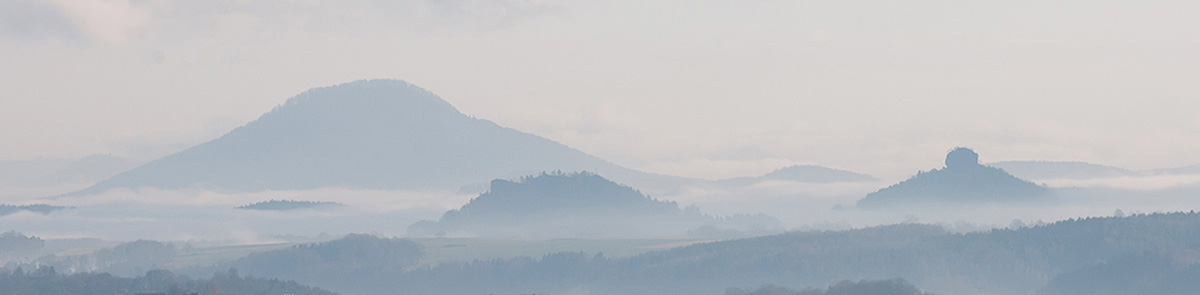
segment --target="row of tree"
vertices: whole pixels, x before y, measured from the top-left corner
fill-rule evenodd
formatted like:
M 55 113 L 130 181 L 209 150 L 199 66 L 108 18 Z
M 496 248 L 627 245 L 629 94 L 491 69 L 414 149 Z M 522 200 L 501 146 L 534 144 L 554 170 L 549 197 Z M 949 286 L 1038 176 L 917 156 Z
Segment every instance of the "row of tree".
M 105 273 L 90 273 L 60 274 L 52 267 L 43 267 L 26 271 L 20 268 L 9 271 L 0 269 L 0 295 L 96 295 L 149 294 L 186 295 L 253 294 L 337 295 L 335 293 L 320 289 L 301 285 L 291 281 L 239 276 L 236 270 L 215 274 L 210 279 L 198 280 L 176 275 L 166 270 L 155 270 L 135 278 L 124 278 Z

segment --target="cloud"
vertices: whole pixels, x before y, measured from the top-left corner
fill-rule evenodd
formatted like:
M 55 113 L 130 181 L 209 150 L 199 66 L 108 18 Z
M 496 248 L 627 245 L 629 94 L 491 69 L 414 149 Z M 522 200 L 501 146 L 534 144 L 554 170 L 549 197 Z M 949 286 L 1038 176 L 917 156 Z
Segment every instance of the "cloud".
M 521 0 L 424 0 L 424 4 L 431 8 L 441 19 L 458 23 L 473 23 L 478 29 L 501 28 L 518 24 L 527 20 L 535 18 L 545 13 L 560 9 L 545 3 Z
M 121 43 L 127 40 L 132 32 L 149 24 L 152 15 L 150 10 L 143 6 L 138 6 L 124 0 L 16 0 L 3 2 L 0 7 L 0 33 L 28 40 L 58 39 L 78 43 L 91 43 L 98 42 L 110 44 Z
M 146 7 L 133 5 L 130 1 L 122 0 L 50 0 L 57 7 L 68 16 L 85 31 L 90 39 L 106 43 L 123 43 L 133 31 L 148 24 L 152 15 Z
M 46 1 L 36 0 L 11 0 L 9 1 L 0 1 L 0 40 L 11 38 L 29 41 L 37 41 L 54 38 L 58 39 L 75 40 L 85 37 L 85 33 L 71 17 L 57 5 Z
M 1162 190 L 1196 185 L 1200 183 L 1200 175 L 1151 175 L 1147 176 L 1126 176 L 1106 178 L 1074 179 L 1053 179 L 1041 180 L 1038 182 L 1054 187 L 1102 188 L 1127 189 L 1127 190 L 1148 191 Z
M 507 28 L 557 9 L 549 4 L 520 0 L 461 0 L 445 1 L 423 0 L 377 1 L 301 1 L 279 0 L 247 1 L 190 1 L 168 0 L 146 1 L 116 0 L 13 0 L 0 3 L 0 34 L 27 40 L 59 39 L 82 43 L 122 44 L 135 39 L 150 41 L 161 39 L 219 38 L 291 34 L 297 32 L 325 32 L 333 34 L 371 34 L 382 36 L 398 33 L 460 32 L 475 33 Z

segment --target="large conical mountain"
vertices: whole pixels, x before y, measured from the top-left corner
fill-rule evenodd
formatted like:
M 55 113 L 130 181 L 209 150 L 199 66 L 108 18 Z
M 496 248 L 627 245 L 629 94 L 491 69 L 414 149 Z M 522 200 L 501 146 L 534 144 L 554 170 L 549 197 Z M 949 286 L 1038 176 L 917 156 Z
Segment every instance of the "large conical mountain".
M 944 168 L 923 172 L 909 179 L 872 193 L 857 202 L 858 207 L 869 208 L 917 206 L 931 204 L 971 204 L 1022 201 L 1034 200 L 1048 193 L 1047 188 L 1013 176 L 1000 169 L 979 164 L 978 154 L 969 149 L 960 147 L 953 150 L 947 155 Z
M 496 178 L 509 178 L 549 171 L 592 171 L 617 179 L 645 180 L 668 178 L 629 170 L 542 137 L 499 126 L 492 122 L 466 116 L 433 93 L 402 81 L 390 80 L 371 80 L 354 82 L 310 90 L 290 99 L 263 116 L 216 139 L 149 163 L 103 181 L 78 193 L 99 193 L 111 188 L 150 187 L 168 189 L 198 187 L 228 191 L 284 190 L 335 187 L 381 189 L 456 189 L 465 185 L 484 183 Z

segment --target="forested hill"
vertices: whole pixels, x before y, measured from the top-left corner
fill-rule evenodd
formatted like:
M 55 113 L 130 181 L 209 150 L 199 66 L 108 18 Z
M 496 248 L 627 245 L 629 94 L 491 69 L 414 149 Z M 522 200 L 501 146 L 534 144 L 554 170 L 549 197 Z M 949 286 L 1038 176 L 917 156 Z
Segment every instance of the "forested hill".
M 909 179 L 867 195 L 857 203 L 857 207 L 870 209 L 889 208 L 927 208 L 933 206 L 1024 202 L 1040 200 L 1049 192 L 1048 188 L 1017 178 L 1000 169 L 979 164 L 978 154 L 968 148 L 957 148 L 947 154 L 945 167 L 919 173 Z
M 390 238 L 383 238 L 367 235 L 353 234 L 339 239 L 322 243 L 299 245 L 290 248 L 253 254 L 222 265 L 216 269 L 235 268 L 252 275 L 293 280 L 351 294 L 359 294 L 358 290 L 365 288 L 364 284 L 375 284 L 403 274 L 405 269 L 410 268 L 424 253 L 419 245 L 409 240 Z M 417 293 L 398 292 L 380 294 L 418 294 Z M 199 268 L 201 273 L 208 273 L 208 268 Z M 441 294 L 436 292 L 427 294 Z
M 594 173 L 577 172 L 573 173 L 547 173 L 523 178 L 519 181 L 494 180 L 489 191 L 478 196 L 459 209 L 446 212 L 439 220 L 418 222 L 409 227 L 409 233 L 415 235 L 448 234 L 454 236 L 494 236 L 555 238 L 642 237 L 682 236 L 689 231 L 705 226 L 729 231 L 774 230 L 778 225 L 778 220 L 764 216 L 739 216 L 720 218 L 703 215 L 698 210 L 682 210 L 676 203 L 653 199 L 630 187 L 613 182 Z
M 215 274 L 212 278 L 205 280 L 195 280 L 163 270 L 154 270 L 136 278 L 117 277 L 106 273 L 78 273 L 69 275 L 57 273 L 53 267 L 43 267 L 26 271 L 20 268 L 11 271 L 0 269 L 0 295 L 102 295 L 125 294 L 207 295 L 216 294 L 293 294 L 316 295 L 337 295 L 336 293 L 301 285 L 297 282 L 239 276 L 236 270 Z
M 1040 293 L 1046 295 L 1076 295 L 1141 294 L 1172 295 L 1192 295 L 1200 293 L 1200 266 L 1197 262 L 1197 257 L 1200 257 L 1200 246 L 1194 245 L 1185 249 L 1170 249 L 1147 252 L 1115 258 L 1094 266 L 1065 273 L 1055 277 Z

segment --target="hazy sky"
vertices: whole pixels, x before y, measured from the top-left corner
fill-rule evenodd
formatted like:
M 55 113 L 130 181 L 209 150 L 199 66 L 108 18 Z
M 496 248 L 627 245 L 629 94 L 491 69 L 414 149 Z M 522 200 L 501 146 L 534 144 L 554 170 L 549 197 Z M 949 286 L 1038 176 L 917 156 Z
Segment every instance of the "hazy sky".
M 438 94 L 465 113 L 549 138 L 629 167 L 661 173 L 710 178 L 764 173 L 787 164 L 818 164 L 895 178 L 939 166 L 946 150 L 959 145 L 977 148 L 983 161 L 1040 159 L 1089 161 L 1135 169 L 1200 164 L 1200 4 L 1193 1 L 861 1 L 689 0 L 685 1 L 357 0 L 346 1 L 276 0 L 175 1 L 171 0 L 4 0 L 0 2 L 0 160 L 69 157 L 103 153 L 137 158 L 172 151 L 210 139 L 250 120 L 306 89 L 368 78 L 401 78 Z

